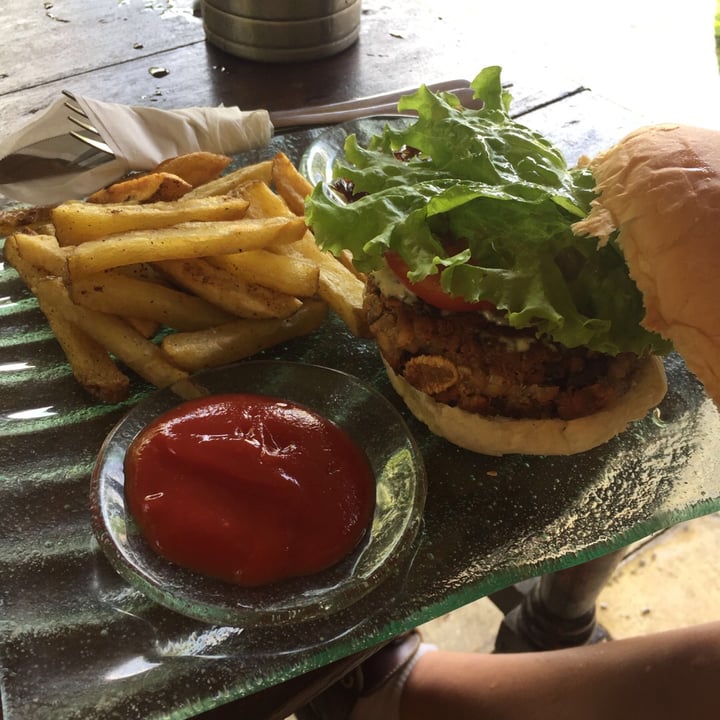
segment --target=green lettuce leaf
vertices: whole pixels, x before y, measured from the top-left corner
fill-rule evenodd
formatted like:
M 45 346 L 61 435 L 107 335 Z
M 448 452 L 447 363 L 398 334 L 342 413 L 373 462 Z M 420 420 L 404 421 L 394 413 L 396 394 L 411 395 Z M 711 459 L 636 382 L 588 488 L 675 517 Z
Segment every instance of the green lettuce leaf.
M 350 204 L 332 200 L 320 183 L 307 200 L 306 217 L 320 245 L 336 254 L 348 248 L 360 270 L 371 271 L 381 266 L 386 251 L 398 252 L 410 269 L 409 277 L 413 282 L 440 271 L 442 287 L 449 293 L 470 300 L 488 300 L 507 313 L 509 323 L 516 328 L 534 326 L 540 334 L 569 347 L 584 346 L 607 354 L 667 352 L 670 344 L 639 326 L 644 313 L 641 296 L 614 241 L 600 248 L 594 238 L 574 236 L 570 226 L 588 213 L 595 183 L 588 169 L 570 169 L 560 151 L 538 133 L 513 120 L 509 115 L 510 95 L 502 88 L 499 67 L 487 67 L 470 83 L 484 107 L 467 111 L 451 93 L 434 93 L 425 87 L 399 101 L 399 111 L 415 110 L 419 118 L 404 129 L 387 126 L 363 148 L 352 134 L 344 145 L 345 159 L 334 168 L 334 177 L 351 181 L 359 198 Z M 462 239 L 468 250 L 453 253 L 443 246 L 443 239 Z M 408 147 L 419 152 L 401 160 L 394 154 Z

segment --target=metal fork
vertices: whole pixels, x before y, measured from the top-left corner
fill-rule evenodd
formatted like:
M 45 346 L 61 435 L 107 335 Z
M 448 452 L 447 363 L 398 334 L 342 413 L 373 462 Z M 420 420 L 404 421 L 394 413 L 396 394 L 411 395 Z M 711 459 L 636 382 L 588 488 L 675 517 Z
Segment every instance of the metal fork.
M 417 88 L 408 88 L 388 93 L 356 99 L 283 111 L 271 111 L 269 115 L 274 127 L 286 129 L 312 125 L 331 125 L 369 116 L 382 115 L 398 115 L 397 104 L 400 97 L 414 92 Z M 456 95 L 464 107 L 471 109 L 479 109 L 483 102 L 474 98 L 474 91 L 470 88 L 467 80 L 457 79 L 427 85 L 429 89 L 435 92 L 446 91 Z
M 347 101 L 274 112 L 269 113 L 271 122 L 276 129 L 285 129 L 315 125 L 330 125 L 373 115 L 398 115 L 397 102 L 400 96 L 413 92 L 413 88 Z M 113 150 L 103 140 L 100 132 L 90 123 L 87 115 L 77 103 L 76 97 L 68 90 L 61 91 L 69 100 L 63 104 L 72 114 L 67 117 L 84 132 L 74 130 L 70 132 L 73 137 L 101 152 L 113 156 Z M 432 91 L 447 91 L 455 93 L 464 106 L 470 108 L 480 108 L 482 103 L 473 99 L 473 93 L 467 80 L 451 80 L 427 85 Z
M 77 104 L 77 100 L 73 94 L 67 90 L 62 90 L 62 92 L 69 100 L 64 103 L 65 107 L 70 110 L 73 114 L 67 116 L 69 120 L 87 132 L 70 131 L 70 135 L 93 148 L 110 155 L 114 155 L 113 149 L 103 141 L 100 133 L 93 125 L 88 122 L 89 118 L 82 108 Z
M 88 122 L 89 119 L 87 115 L 77 103 L 76 97 L 69 90 L 62 90 L 62 94 L 70 100 L 63 104 L 68 109 L 74 114 L 67 116 L 69 120 L 87 132 L 85 133 L 74 130 L 70 131 L 70 135 L 98 151 L 114 156 L 113 150 L 103 141 L 100 133 L 93 125 Z

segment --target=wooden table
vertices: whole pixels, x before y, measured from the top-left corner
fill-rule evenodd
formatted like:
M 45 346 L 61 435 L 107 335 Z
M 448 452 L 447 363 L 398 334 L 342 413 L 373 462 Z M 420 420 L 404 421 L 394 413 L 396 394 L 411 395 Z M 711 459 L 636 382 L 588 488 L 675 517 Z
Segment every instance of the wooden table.
M 6 720 L 80 717 L 129 718 L 191 717 L 236 701 L 230 712 L 250 718 L 282 717 L 393 635 L 488 594 L 509 614 L 501 635 L 504 649 L 519 649 L 538 628 L 531 620 L 552 609 L 586 642 L 595 633 L 593 603 L 599 584 L 613 568 L 617 552 L 628 543 L 674 523 L 720 509 L 718 413 L 675 355 L 666 361 L 672 387 L 660 413 L 604 448 L 573 459 L 493 459 L 460 451 L 433 437 L 407 417 L 425 453 L 431 483 L 424 525 L 412 563 L 383 596 L 327 621 L 326 638 L 309 642 L 307 628 L 254 639 L 249 629 L 207 627 L 153 605 L 116 576 L 92 540 L 87 509 L 88 475 L 101 440 L 125 408 L 100 411 L 74 388 L 44 321 L 9 268 L 0 277 L 0 507 L 4 515 L 0 533 L 0 683 Z M 143 0 L 58 0 L 51 4 L 6 0 L 4 18 L 7 40 L 0 49 L 0 120 L 5 134 L 17 129 L 66 89 L 103 100 L 168 108 L 220 104 L 276 110 L 339 100 L 456 77 L 472 78 L 484 65 L 501 64 L 514 99 L 513 112 L 561 145 L 570 162 L 607 146 L 639 123 L 636 115 L 586 90 L 583 85 L 516 47 L 501 33 L 477 34 L 489 22 L 480 4 L 365 0 L 360 41 L 341 55 L 319 61 L 286 65 L 259 64 L 231 57 L 205 43 L 201 21 L 190 0 L 148 3 Z M 280 349 L 284 358 L 329 363 L 368 379 L 402 408 L 383 377 L 373 345 L 358 342 L 334 321 L 318 336 Z M 275 138 L 271 147 L 254 155 L 268 156 L 280 146 L 297 161 L 322 128 Z M 541 574 L 546 579 L 526 596 L 523 583 Z M 555 628 L 540 642 L 558 642 Z M 137 382 L 138 396 L 149 390 Z

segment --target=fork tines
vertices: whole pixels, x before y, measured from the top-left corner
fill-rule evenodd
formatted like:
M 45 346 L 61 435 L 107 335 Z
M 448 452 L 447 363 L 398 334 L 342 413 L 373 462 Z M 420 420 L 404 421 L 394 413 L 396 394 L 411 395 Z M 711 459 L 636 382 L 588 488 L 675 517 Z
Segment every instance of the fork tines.
M 115 155 L 113 151 L 102 139 L 101 133 L 88 121 L 88 117 L 84 110 L 77 103 L 77 99 L 74 94 L 67 90 L 62 90 L 62 92 L 69 100 L 64 103 L 64 106 L 74 114 L 66 116 L 69 120 L 91 135 L 90 136 L 78 131 L 70 131 L 70 135 L 93 148 L 111 155 Z

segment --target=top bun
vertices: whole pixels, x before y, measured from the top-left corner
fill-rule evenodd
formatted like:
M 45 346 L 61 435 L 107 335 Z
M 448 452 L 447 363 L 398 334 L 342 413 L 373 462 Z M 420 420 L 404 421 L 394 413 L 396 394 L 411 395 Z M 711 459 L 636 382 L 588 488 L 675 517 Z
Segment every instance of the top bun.
M 574 226 L 575 233 L 594 235 L 605 241 L 614 230 L 619 230 L 618 241 L 623 251 L 631 276 L 643 295 L 646 314 L 642 324 L 671 341 L 690 369 L 702 382 L 715 403 L 720 405 L 720 303 L 717 296 L 720 279 L 720 132 L 683 125 L 660 125 L 640 128 L 590 162 L 598 196 L 588 217 Z

